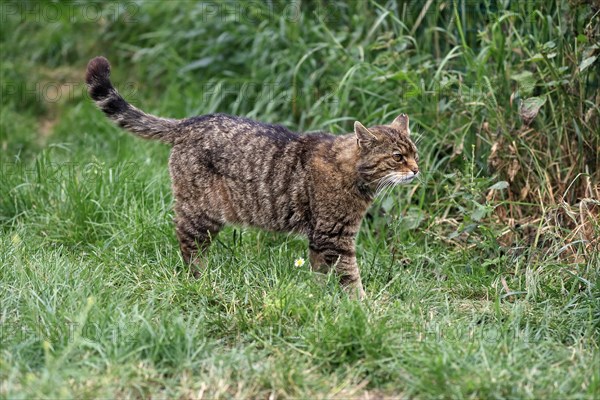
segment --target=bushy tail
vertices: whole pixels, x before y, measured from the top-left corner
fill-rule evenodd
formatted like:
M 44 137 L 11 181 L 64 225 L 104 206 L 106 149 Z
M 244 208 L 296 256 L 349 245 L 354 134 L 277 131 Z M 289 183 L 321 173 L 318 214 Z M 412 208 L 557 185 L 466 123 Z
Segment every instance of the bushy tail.
M 173 119 L 166 119 L 147 114 L 131 105 L 126 101 L 121 96 L 113 86 L 110 80 L 110 65 L 107 59 L 103 57 L 95 57 L 88 64 L 86 74 L 86 81 L 90 96 L 107 116 L 121 127 L 145 139 L 154 139 L 169 143 L 173 143 L 176 135 L 175 129 L 180 121 Z

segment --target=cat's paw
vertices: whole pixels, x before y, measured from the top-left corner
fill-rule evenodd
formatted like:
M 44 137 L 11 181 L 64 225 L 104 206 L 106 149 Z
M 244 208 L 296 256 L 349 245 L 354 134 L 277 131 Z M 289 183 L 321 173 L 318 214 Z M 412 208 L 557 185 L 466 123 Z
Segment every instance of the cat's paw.
M 363 300 L 366 296 L 366 292 L 365 292 L 361 283 L 357 283 L 359 284 L 352 284 L 344 287 L 344 289 L 348 294 L 349 297 L 354 300 L 359 300 L 359 301 Z

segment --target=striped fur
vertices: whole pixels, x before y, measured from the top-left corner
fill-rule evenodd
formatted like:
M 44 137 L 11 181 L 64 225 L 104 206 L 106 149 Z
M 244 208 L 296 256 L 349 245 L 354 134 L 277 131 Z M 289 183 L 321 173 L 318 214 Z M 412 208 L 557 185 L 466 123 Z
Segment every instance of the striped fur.
M 172 143 L 174 139 L 172 135 L 179 121 L 175 120 L 156 117 L 145 113 L 126 102 L 116 90 L 113 86 L 109 78 L 110 74 L 110 66 L 108 60 L 103 57 L 96 57 L 88 63 L 86 75 L 86 81 L 90 96 L 104 113 L 119 126 L 147 139 L 157 139 L 168 143 Z
M 146 139 L 155 139 L 172 144 L 169 166 L 175 203 L 175 224 L 183 259 L 194 265 L 202 265 L 202 254 L 225 224 L 233 224 L 258 227 L 266 230 L 301 233 L 309 239 L 310 264 L 314 270 L 326 272 L 333 268 L 339 275 L 341 285 L 362 297 L 364 293 L 355 256 L 355 239 L 363 217 L 374 197 L 392 185 L 411 182 L 418 174 L 417 150 L 410 137 L 408 116 L 402 114 L 389 125 L 366 127 L 356 121 L 354 133 L 339 136 L 323 133 L 297 134 L 280 125 L 267 124 L 240 117 L 218 114 L 212 114 L 180 120 L 167 119 L 151 116 L 128 104 L 113 87 L 109 79 L 110 68 L 107 59 L 97 57 L 89 62 L 87 76 L 90 95 L 106 115 L 120 126 Z

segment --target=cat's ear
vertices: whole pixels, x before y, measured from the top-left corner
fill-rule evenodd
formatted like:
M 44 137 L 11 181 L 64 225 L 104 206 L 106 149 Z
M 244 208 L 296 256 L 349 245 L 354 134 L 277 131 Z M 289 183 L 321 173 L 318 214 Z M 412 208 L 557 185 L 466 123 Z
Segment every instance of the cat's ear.
M 370 144 L 379 140 L 379 138 L 358 121 L 355 121 L 354 126 L 354 130 L 357 138 L 357 142 L 360 147 Z
M 410 135 L 409 118 L 406 114 L 400 114 L 399 116 L 395 118 L 391 125 L 393 127 L 401 131 L 407 133 L 405 134 Z

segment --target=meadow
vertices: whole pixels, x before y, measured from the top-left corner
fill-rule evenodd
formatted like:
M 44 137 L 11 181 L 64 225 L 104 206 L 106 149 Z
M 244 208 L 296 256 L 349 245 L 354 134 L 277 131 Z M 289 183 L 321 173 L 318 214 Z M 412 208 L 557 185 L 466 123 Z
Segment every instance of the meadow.
M 600 28 L 600 4 L 597 0 L 503 1 L 438 0 L 418 1 L 195 2 L 181 0 L 91 3 L 3 2 L 0 6 L 0 306 L 0 397 L 9 399 L 52 398 L 294 398 L 378 399 L 401 398 L 516 398 L 589 399 L 600 397 Z M 112 80 L 126 99 L 146 111 L 173 119 L 220 111 L 284 125 L 296 131 L 350 132 L 356 119 L 367 125 L 386 123 L 401 112 L 408 113 L 420 153 L 421 178 L 412 185 L 398 187 L 374 203 L 359 232 L 357 254 L 367 297 L 361 302 L 349 299 L 338 287 L 335 276 L 315 277 L 307 263 L 296 267 L 295 260 L 309 257 L 304 238 L 233 226 L 222 231 L 209 254 L 208 269 L 194 280 L 179 255 L 172 219 L 167 146 L 141 140 L 113 126 L 89 99 L 83 80 L 87 60 L 102 54 L 112 62 Z

